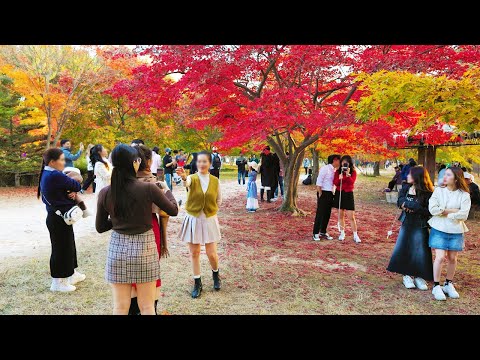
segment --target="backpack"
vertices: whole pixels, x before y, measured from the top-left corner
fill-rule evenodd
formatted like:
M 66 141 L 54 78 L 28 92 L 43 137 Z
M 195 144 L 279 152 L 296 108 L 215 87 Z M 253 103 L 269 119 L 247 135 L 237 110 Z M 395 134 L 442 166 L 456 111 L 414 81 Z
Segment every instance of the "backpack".
M 216 153 L 214 154 L 213 155 L 213 164 L 212 164 L 214 169 L 220 169 L 221 165 L 221 160 L 218 154 Z
M 309 176 L 301 182 L 305 185 L 311 185 L 312 183 L 312 177 L 311 175 L 307 175 Z

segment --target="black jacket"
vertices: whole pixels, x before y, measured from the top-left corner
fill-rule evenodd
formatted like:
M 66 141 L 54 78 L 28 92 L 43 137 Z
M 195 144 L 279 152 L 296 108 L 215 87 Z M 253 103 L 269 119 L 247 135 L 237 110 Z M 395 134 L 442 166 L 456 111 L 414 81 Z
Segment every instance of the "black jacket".
M 428 227 L 427 221 L 430 219 L 431 215 L 428 209 L 429 200 L 432 194 L 430 193 L 422 199 L 417 196 L 413 201 L 407 199 L 409 189 L 413 185 L 409 184 L 405 184 L 400 191 L 398 196 L 397 205 L 400 209 L 404 203 L 406 208 L 413 211 L 411 212 L 402 211 L 399 219 L 403 224 L 406 220 L 410 222 L 419 222 L 421 227 Z

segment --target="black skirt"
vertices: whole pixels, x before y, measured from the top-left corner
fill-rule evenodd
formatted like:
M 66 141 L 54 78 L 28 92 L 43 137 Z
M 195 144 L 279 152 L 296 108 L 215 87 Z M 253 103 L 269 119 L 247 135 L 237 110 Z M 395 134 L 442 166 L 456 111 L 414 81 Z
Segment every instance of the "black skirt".
M 348 192 L 342 191 L 341 194 L 341 200 L 340 197 L 340 191 L 336 191 L 334 198 L 333 205 L 332 207 L 339 209 L 339 201 L 341 201 L 340 208 L 341 209 L 350 210 L 354 211 L 355 209 L 354 194 L 353 192 Z
M 387 269 L 388 271 L 416 277 L 420 277 L 427 281 L 433 281 L 433 273 L 432 252 L 428 245 L 429 237 L 429 231 L 427 227 L 423 227 L 419 222 L 409 221 L 407 218 L 402 225 Z

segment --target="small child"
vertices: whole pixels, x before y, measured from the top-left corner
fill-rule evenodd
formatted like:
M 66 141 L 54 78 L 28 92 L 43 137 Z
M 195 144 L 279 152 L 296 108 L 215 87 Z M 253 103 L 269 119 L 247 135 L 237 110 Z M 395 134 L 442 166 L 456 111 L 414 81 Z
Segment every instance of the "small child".
M 83 212 L 83 218 L 85 218 L 92 215 L 92 211 L 88 210 L 81 195 L 77 193 L 69 193 L 69 197 L 75 201 L 77 205 Z M 67 176 L 80 182 L 80 184 L 83 180 L 83 179 L 79 170 L 75 168 L 69 168 L 68 167 L 69 171 L 64 171 L 64 172 Z
M 258 164 L 253 161 L 248 163 L 249 169 L 248 177 L 247 192 L 247 201 L 246 208 L 248 212 L 255 212 L 259 208 L 257 196 L 257 188 L 256 181 L 258 169 Z

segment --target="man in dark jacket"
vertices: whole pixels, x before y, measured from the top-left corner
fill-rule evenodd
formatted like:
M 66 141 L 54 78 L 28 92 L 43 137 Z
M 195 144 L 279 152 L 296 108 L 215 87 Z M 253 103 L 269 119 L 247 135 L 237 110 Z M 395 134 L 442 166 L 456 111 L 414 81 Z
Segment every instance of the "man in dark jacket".
M 480 207 L 480 191 L 479 186 L 475 183 L 473 181 L 473 175 L 467 172 L 464 172 L 464 177 L 467 184 L 469 186 L 471 201 L 472 206 L 476 207 Z
M 261 178 L 260 195 L 261 201 L 264 201 L 264 195 L 265 189 L 267 192 L 267 202 L 271 202 L 273 197 L 273 193 L 277 185 L 278 187 L 278 176 L 280 167 L 279 162 L 278 156 L 270 152 L 270 147 L 266 146 L 262 152 L 260 159 L 260 168 L 259 173 L 261 174 Z

